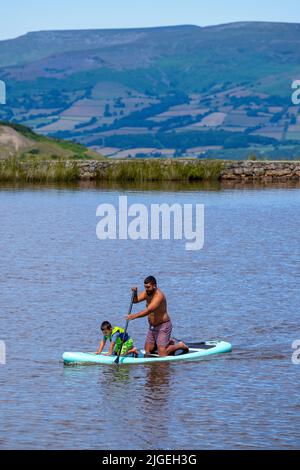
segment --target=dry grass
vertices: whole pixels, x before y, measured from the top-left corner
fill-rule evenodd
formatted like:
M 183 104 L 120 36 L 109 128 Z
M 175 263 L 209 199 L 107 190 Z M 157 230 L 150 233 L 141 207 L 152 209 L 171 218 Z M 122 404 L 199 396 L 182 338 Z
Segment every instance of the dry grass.
M 79 180 L 80 177 L 78 168 L 75 162 L 57 161 L 59 162 L 51 161 L 45 161 L 37 159 L 23 162 L 17 158 L 11 158 L 0 163 L 0 181 L 5 182 L 25 182 L 38 183 L 61 182 L 69 182 Z
M 211 160 L 193 161 L 183 160 L 169 161 L 161 159 L 150 159 L 148 160 L 124 161 L 120 161 L 110 167 L 104 175 L 98 174 L 96 179 L 104 179 L 110 181 L 134 181 L 138 182 L 147 181 L 198 181 L 219 180 L 223 166 L 223 162 L 216 160 Z
M 97 170 L 94 178 L 98 181 L 125 182 L 137 182 L 190 181 L 217 181 L 220 177 L 223 166 L 223 162 L 219 160 L 177 160 L 155 159 L 150 159 L 146 160 L 138 160 L 130 161 L 126 160 L 114 161 Z M 36 157 L 28 159 L 16 158 L 11 158 L 0 162 L 0 181 L 4 182 L 17 181 L 37 183 L 60 182 L 68 182 L 80 180 L 80 168 L 76 160 L 47 160 L 34 156 Z

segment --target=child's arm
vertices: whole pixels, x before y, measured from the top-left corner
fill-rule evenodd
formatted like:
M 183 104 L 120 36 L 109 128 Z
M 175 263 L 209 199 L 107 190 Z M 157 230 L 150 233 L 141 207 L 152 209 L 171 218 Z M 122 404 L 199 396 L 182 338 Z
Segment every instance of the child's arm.
M 114 350 L 115 346 L 116 343 L 112 341 L 111 340 L 110 347 L 108 353 L 104 354 L 108 356 L 113 355 Z
M 115 354 L 114 353 L 115 347 L 117 340 L 119 337 L 120 336 L 118 332 L 117 332 L 111 337 L 110 341 L 110 345 L 108 353 L 104 354 L 108 356 Z
M 94 354 L 101 354 L 105 346 L 106 342 L 103 338 L 102 341 L 100 343 L 99 348 L 97 352 Z

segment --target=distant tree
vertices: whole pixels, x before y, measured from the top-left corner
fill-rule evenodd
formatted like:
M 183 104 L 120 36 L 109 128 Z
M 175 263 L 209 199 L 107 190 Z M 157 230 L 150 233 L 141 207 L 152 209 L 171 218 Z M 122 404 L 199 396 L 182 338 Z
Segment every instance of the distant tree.
M 147 154 L 140 152 L 142 153 L 138 153 L 134 156 L 137 158 L 146 158 L 147 156 Z
M 96 117 L 92 117 L 89 121 L 77 124 L 75 127 L 75 129 L 79 129 L 90 126 L 96 123 L 97 122 L 97 118 Z
M 247 112 L 247 116 L 250 117 L 256 117 L 258 113 L 258 111 L 253 109 L 248 109 Z
M 111 117 L 112 115 L 110 111 L 110 106 L 111 105 L 107 104 L 106 103 L 104 113 L 104 117 Z
M 271 123 L 275 124 L 279 122 L 283 117 L 284 113 L 282 112 L 277 112 L 279 113 L 275 113 L 270 120 Z
M 115 102 L 115 108 L 125 108 L 125 105 L 121 97 L 120 97 L 116 99 Z
M 29 152 L 29 154 L 33 155 L 37 155 L 40 154 L 40 150 L 35 148 L 33 150 L 32 148 Z
M 184 153 L 184 150 L 182 149 L 176 149 L 174 155 L 175 158 L 181 157 Z
M 233 133 L 233 135 L 226 138 L 224 142 L 224 148 L 237 148 L 246 147 L 249 145 L 248 140 L 246 135 L 236 134 L 234 135 Z

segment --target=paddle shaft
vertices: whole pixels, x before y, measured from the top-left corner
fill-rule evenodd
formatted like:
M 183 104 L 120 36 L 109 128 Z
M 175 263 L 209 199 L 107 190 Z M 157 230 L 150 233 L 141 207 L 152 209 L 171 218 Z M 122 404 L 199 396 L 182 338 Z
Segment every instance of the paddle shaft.
M 129 320 L 127 320 L 125 328 L 121 345 L 119 351 L 118 349 L 118 354 L 116 359 L 115 362 L 117 364 L 119 363 L 120 357 L 122 350 L 122 348 L 124 344 L 127 331 L 129 324 Z M 134 301 L 135 293 L 134 291 L 132 294 L 129 310 L 128 313 L 129 316 L 131 313 Z

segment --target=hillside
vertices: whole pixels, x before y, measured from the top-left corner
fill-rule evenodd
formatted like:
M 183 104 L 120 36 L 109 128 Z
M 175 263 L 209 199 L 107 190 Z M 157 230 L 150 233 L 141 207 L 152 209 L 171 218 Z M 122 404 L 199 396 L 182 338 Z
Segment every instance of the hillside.
M 245 157 L 250 153 L 266 156 L 291 158 L 295 153 L 300 154 L 300 119 L 299 108 L 291 104 L 291 82 L 300 77 L 300 25 L 280 23 L 250 23 L 244 22 L 202 28 L 192 25 L 158 28 L 115 30 L 45 31 L 30 33 L 12 40 L 0 41 L 0 79 L 7 83 L 7 105 L 0 107 L 0 118 L 30 126 L 40 134 L 75 140 L 110 156 L 179 156 L 184 155 L 232 158 Z
M 102 159 L 103 157 L 98 153 L 86 148 L 82 145 L 76 143 L 40 136 L 27 127 L 20 125 L 11 124 L 4 122 L 0 122 L 0 160 L 12 159 L 16 157 L 21 160 L 27 160 L 31 159 L 40 160 L 53 160 L 95 159 Z

